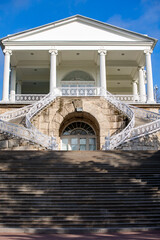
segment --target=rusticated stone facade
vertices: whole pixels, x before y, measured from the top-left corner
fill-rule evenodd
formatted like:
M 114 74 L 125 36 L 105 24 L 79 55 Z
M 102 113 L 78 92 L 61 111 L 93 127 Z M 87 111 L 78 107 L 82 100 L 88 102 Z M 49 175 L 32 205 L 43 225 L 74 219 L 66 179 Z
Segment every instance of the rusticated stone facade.
M 34 117 L 32 121 L 34 125 L 37 129 L 43 133 L 51 136 L 55 136 L 60 150 L 60 138 L 62 133 L 64 129 L 69 123 L 77 121 L 83 121 L 89 124 L 95 131 L 97 138 L 97 148 L 101 149 L 105 141 L 105 136 L 108 135 L 108 130 L 112 134 L 120 130 L 126 126 L 128 120 L 125 116 L 120 113 L 102 97 L 58 97 L 52 104 L 48 106 L 40 112 Z
M 139 138 L 134 139 L 122 144 L 123 145 L 118 146 L 118 148 L 116 149 L 127 150 L 135 151 L 140 150 L 160 150 L 160 132 L 155 132 L 157 133 L 148 134 L 150 135 L 143 136 Z

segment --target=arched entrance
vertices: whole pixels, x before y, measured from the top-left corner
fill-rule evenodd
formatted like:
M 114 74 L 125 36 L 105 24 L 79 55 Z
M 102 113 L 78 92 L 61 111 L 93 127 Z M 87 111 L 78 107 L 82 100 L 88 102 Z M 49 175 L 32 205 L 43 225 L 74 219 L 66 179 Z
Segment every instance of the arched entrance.
M 74 122 L 69 124 L 64 130 L 61 137 L 61 149 L 63 150 L 67 150 L 78 151 L 78 150 L 82 151 L 89 150 L 87 151 L 92 151 L 97 149 L 96 144 L 96 137 L 95 132 L 92 127 L 88 124 L 84 122 L 80 122 Z
M 100 140 L 99 137 L 99 125 L 97 121 L 91 114 L 84 112 L 75 112 L 68 114 L 62 123 L 60 127 L 60 132 L 61 146 L 61 150 L 76 151 L 93 151 L 99 149 Z

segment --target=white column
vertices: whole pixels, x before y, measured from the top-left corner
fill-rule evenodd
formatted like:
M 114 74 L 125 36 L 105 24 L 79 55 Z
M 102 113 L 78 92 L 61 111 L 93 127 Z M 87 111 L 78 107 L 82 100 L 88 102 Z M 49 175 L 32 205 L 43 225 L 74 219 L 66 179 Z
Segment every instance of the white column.
M 145 86 L 144 71 L 144 67 L 140 67 L 138 68 L 139 70 L 139 88 L 140 102 L 144 102 L 142 103 L 146 102 L 146 93 Z
M 146 58 L 146 68 L 147 84 L 147 103 L 153 103 L 155 102 L 154 99 L 153 82 L 152 71 L 151 54 L 153 52 L 151 51 L 145 50 L 147 51 L 144 51 Z
M 12 67 L 11 70 L 11 84 L 10 97 L 10 101 L 14 102 L 15 100 L 15 96 L 16 82 L 16 67 Z
M 21 94 L 22 82 L 20 79 L 17 83 L 17 94 Z
M 50 55 L 51 53 L 50 60 L 50 92 L 54 92 L 53 91 L 56 87 L 56 79 L 57 81 L 56 76 L 56 57 L 58 53 L 58 51 L 56 50 L 49 50 Z
M 12 51 L 8 50 L 4 50 L 3 52 L 5 53 L 4 64 L 4 68 L 3 83 L 3 92 L 2 101 L 8 101 L 9 99 L 9 85 L 10 69 L 10 57 L 12 53 Z
M 138 101 L 138 92 L 137 81 L 135 80 L 132 81 L 133 87 L 133 99 L 134 101 Z
M 100 56 L 100 84 L 102 91 L 102 95 L 105 95 L 107 89 L 106 82 L 106 70 L 105 57 L 107 53 L 107 51 L 105 50 L 98 50 L 98 52 Z

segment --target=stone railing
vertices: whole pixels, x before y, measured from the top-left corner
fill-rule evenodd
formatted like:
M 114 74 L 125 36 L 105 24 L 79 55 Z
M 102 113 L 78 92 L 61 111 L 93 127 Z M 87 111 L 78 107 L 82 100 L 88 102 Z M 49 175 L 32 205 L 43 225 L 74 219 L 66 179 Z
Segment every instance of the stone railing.
M 134 140 L 132 139 L 138 138 L 143 136 L 148 135 L 152 133 L 156 132 L 160 130 L 160 119 L 159 118 L 158 120 L 148 123 L 144 125 L 140 126 L 137 127 L 132 129 L 132 130 L 128 136 L 129 137 L 125 140 L 127 141 Z
M 139 126 L 132 129 L 128 137 L 125 141 L 125 142 L 128 141 L 147 135 L 151 134 L 160 130 L 160 114 L 149 111 L 139 108 L 133 106 L 129 106 L 134 110 L 136 118 L 146 119 L 144 120 L 150 120 L 150 122 Z
M 107 91 L 104 97 L 105 97 L 105 99 L 117 108 L 117 110 L 121 112 L 128 117 L 130 121 L 129 123 L 120 133 L 112 135 L 111 137 L 106 137 L 105 140 L 105 144 L 103 147 L 104 150 L 108 150 L 115 149 L 118 145 L 122 144 L 129 135 L 134 126 L 135 121 L 134 112 L 127 104 L 123 103 L 122 102 L 117 100 L 116 97 Z
M 135 102 L 135 98 L 134 95 L 114 95 L 115 97 L 118 101 L 127 102 Z
M 29 105 L 22 108 L 20 108 L 10 111 L 6 112 L 0 115 L 0 119 L 6 121 L 7 121 L 18 118 L 25 116 L 29 111 L 31 109 L 32 105 Z
M 48 136 L 43 134 L 36 129 L 31 122 L 31 119 L 41 110 L 52 102 L 53 102 L 54 99 L 57 99 L 55 98 L 61 94 L 59 93 L 56 88 L 55 90 L 47 95 L 39 101 L 32 105 L 32 106 L 26 115 L 26 124 L 27 128 L 31 129 L 38 138 L 39 133 L 45 136 L 45 142 L 43 142 L 44 140 L 44 138 L 42 142 L 40 138 L 39 140 L 39 144 L 43 146 L 44 145 L 49 149 L 56 150 L 57 148 L 56 139 L 53 137 Z
M 19 137 L 40 145 L 48 149 L 57 149 L 57 146 L 55 138 L 46 135 L 40 132 L 32 125 L 31 120 L 35 115 L 45 107 L 51 103 L 57 96 L 104 96 L 106 100 L 112 104 L 117 110 L 121 112 L 128 117 L 129 121 L 128 125 L 120 132 L 111 136 L 112 137 L 106 137 L 106 143 L 103 147 L 104 150 L 113 149 L 124 142 L 134 138 L 142 136 L 160 130 L 160 115 L 153 112 L 148 111 L 131 106 L 128 105 L 118 100 L 116 96 L 113 95 L 106 91 L 106 92 L 99 88 L 89 87 L 85 87 L 83 88 L 63 88 L 59 89 L 54 89 L 53 93 L 50 93 L 46 95 L 38 101 L 31 105 L 8 112 L 0 115 L 0 131 Z M 145 124 L 145 125 L 134 128 L 134 121 L 135 113 L 138 117 L 151 120 L 152 122 Z M 7 122 L 9 120 L 18 118 L 24 116 L 26 117 L 26 124 L 27 128 L 14 124 Z M 67 94 L 73 94 L 71 95 L 65 95 Z
M 0 131 L 8 134 L 14 136 L 27 140 L 40 145 L 48 149 L 56 150 L 57 148 L 56 139 L 53 137 L 48 136 L 40 132 L 32 125 L 31 121 L 30 121 L 33 116 L 43 108 L 54 100 L 58 95 L 57 91 L 50 93 L 44 97 L 44 98 L 37 102 L 32 105 L 13 111 L 12 111 L 4 116 L 4 114 L 0 116 Z M 24 113 L 26 117 L 26 124 L 27 128 L 11 123 L 10 123 L 1 119 L 10 120 L 14 118 L 13 116 L 15 116 L 15 118 L 22 116 Z
M 160 114 L 154 112 L 148 111 L 142 108 L 139 108 L 134 106 L 130 106 L 131 110 L 132 108 L 134 112 L 136 116 L 136 117 L 146 119 L 151 121 L 155 121 L 156 119 L 160 119 Z
M 58 88 L 60 91 L 62 96 L 99 96 L 103 95 L 100 87 L 86 87 L 88 86 L 80 87 L 73 87 L 67 86 L 69 87 L 62 87 Z M 10 97 L 10 102 L 13 103 L 32 103 L 38 101 L 39 101 L 47 95 L 48 94 L 15 94 L 14 97 L 11 98 L 11 94 Z M 140 96 L 136 96 L 136 100 L 134 95 L 129 95 L 125 94 L 127 95 L 114 95 L 117 100 L 120 101 L 130 103 L 139 102 L 137 99 Z
M 42 134 L 41 132 L 37 131 L 36 132 L 31 129 L 28 129 L 22 126 L 17 125 L 12 123 L 2 121 L 1 119 L 0 121 L 0 132 L 2 133 L 4 132 L 10 135 L 20 138 L 24 139 L 33 143 L 39 144 L 40 145 L 48 149 L 54 149 L 54 139 L 50 138 L 46 135 Z
M 88 86 L 80 87 L 72 87 L 68 86 L 70 87 L 62 87 L 58 89 L 61 91 L 61 95 L 64 96 L 100 96 L 100 88 L 96 87 L 86 87 Z
M 33 102 L 38 101 L 45 97 L 46 94 L 16 94 L 15 97 L 15 102 Z

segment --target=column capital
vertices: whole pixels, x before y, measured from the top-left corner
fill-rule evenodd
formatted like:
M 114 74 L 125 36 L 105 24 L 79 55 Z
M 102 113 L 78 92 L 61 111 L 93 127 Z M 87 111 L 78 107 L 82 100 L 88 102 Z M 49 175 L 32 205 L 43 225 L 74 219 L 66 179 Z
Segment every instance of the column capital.
M 12 51 L 10 50 L 5 49 L 2 51 L 6 54 L 12 55 Z
M 103 49 L 99 49 L 101 50 L 98 50 L 98 54 L 101 55 L 106 55 L 107 54 L 107 50 Z
M 138 81 L 134 79 L 132 80 L 132 84 L 135 83 L 136 83 L 137 85 Z
M 138 66 L 138 70 L 142 70 L 143 71 L 144 70 L 144 66 Z
M 11 66 L 11 70 L 16 70 L 16 66 Z
M 153 52 L 153 50 L 144 50 L 144 54 L 149 55 L 147 54 L 152 54 Z
M 58 55 L 58 50 L 54 49 L 50 49 L 52 50 L 49 50 L 49 53 L 52 55 Z

